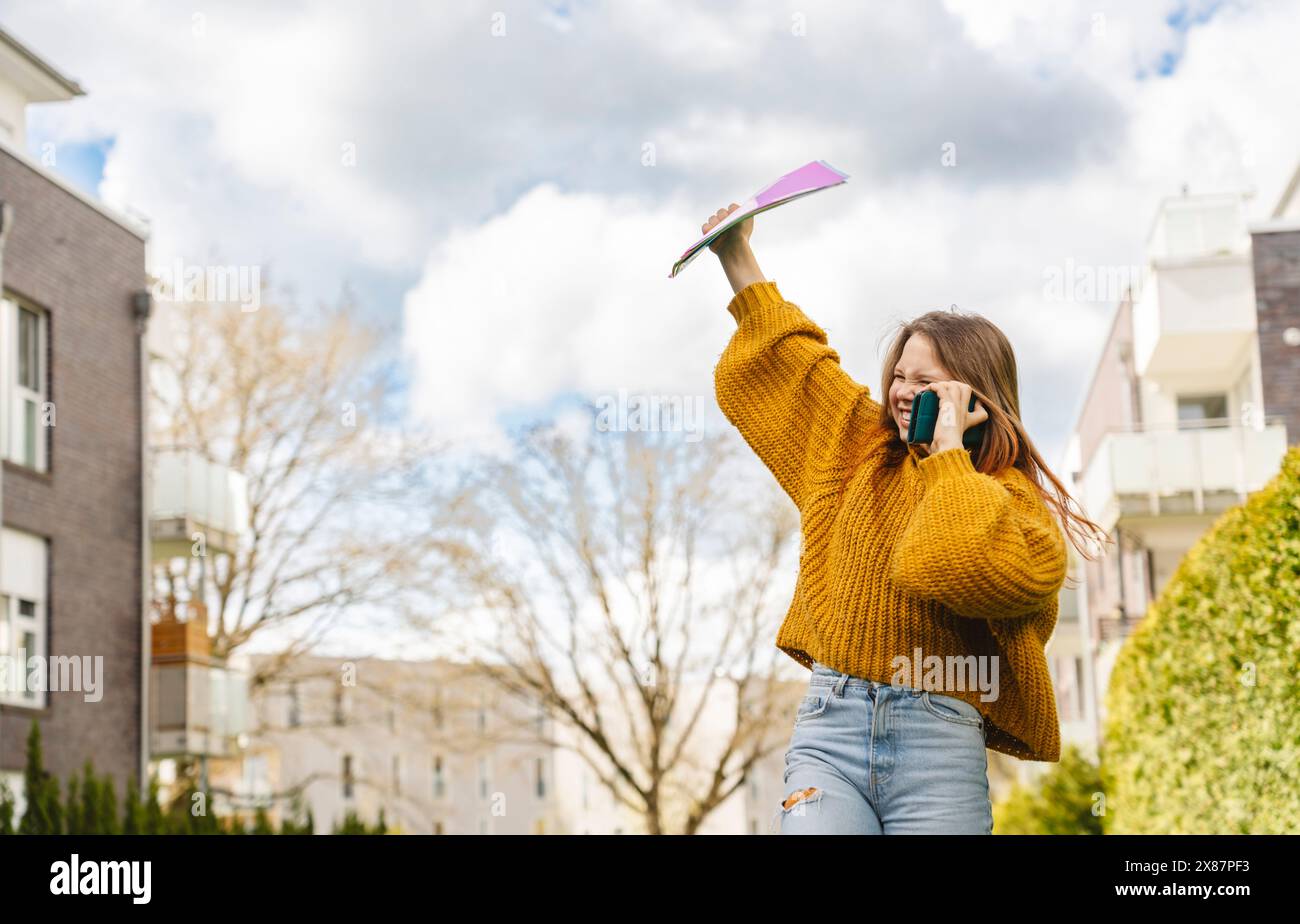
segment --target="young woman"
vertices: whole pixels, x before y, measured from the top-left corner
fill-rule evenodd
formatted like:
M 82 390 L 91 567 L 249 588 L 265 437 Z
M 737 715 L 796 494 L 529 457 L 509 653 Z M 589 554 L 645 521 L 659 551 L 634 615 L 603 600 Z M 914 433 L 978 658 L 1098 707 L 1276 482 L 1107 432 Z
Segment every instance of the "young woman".
M 762 275 L 750 246 L 751 217 L 712 243 L 736 295 L 727 307 L 738 325 L 714 372 L 718 404 L 799 508 L 803 542 L 794 597 L 777 635 L 776 646 L 812 671 L 785 758 L 784 800 L 772 817 L 782 833 L 992 833 L 986 748 L 1036 761 L 1059 761 L 1059 724 L 1044 649 L 1057 621 L 1057 598 L 1069 565 L 1059 515 L 1085 558 L 1102 533 L 1096 523 L 1070 510 L 1071 497 L 1041 459 L 1020 422 L 1016 365 L 1011 345 L 997 327 L 980 316 L 933 310 L 902 326 L 886 354 L 879 401 L 844 372 L 823 331 Z M 926 388 L 938 393 L 941 408 L 932 443 L 906 443 L 912 401 Z M 986 421 L 977 450 L 963 447 L 964 431 Z M 734 202 L 704 223 L 705 233 L 738 207 Z

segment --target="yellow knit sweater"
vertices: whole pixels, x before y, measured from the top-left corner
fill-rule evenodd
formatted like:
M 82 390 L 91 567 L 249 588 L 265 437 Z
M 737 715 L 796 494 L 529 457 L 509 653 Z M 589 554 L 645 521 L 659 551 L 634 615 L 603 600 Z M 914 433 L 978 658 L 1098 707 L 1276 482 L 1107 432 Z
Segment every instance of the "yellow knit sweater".
M 796 590 L 775 642 L 780 649 L 811 670 L 814 659 L 853 676 L 940 692 L 968 701 L 984 715 L 988 748 L 1028 760 L 1059 761 L 1059 723 L 1044 648 L 1056 625 L 1058 598 L 1068 562 L 1062 529 L 1025 473 L 1010 466 L 993 477 L 975 470 L 969 451 L 959 446 L 925 457 L 912 446 L 901 467 L 881 464 L 888 441 L 900 439 L 897 430 L 880 424 L 881 405 L 843 370 L 822 329 L 781 295 L 774 281 L 747 285 L 727 306 L 739 325 L 715 368 L 717 403 L 795 503 L 801 514 L 802 545 Z M 960 690 L 947 678 L 953 659 L 972 655 L 984 662 L 987 679 L 996 657 L 997 697 L 986 703 L 973 683 Z

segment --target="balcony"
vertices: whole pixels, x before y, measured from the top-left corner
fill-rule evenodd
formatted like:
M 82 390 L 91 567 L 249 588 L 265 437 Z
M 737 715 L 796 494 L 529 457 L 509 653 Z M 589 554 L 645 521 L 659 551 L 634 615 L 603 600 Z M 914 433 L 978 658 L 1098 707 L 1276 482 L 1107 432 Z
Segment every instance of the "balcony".
M 1071 622 L 1077 622 L 1079 618 L 1079 592 L 1076 586 L 1063 585 L 1058 594 L 1058 623 Z M 1071 573 L 1075 571 L 1072 566 Z
M 195 756 L 226 757 L 237 754 L 249 730 L 248 680 L 244 672 L 214 663 L 200 663 L 194 660 L 160 661 L 156 658 L 151 673 L 150 693 L 151 733 L 150 752 L 153 757 Z
M 1248 253 L 1249 237 L 1245 221 L 1244 198 L 1239 192 L 1207 195 L 1188 195 L 1166 198 L 1160 203 L 1146 242 L 1147 257 L 1154 262 L 1236 253 Z
M 1186 197 L 1164 201 L 1147 242 L 1149 266 L 1133 307 L 1134 365 L 1139 377 L 1192 373 L 1213 375 L 1233 367 L 1256 329 L 1256 312 L 1249 242 L 1239 195 Z
M 199 756 L 227 758 L 241 750 L 249 730 L 248 671 L 242 661 L 237 664 L 213 656 L 207 607 L 196 601 L 171 601 L 154 599 L 154 609 L 160 618 L 152 624 L 149 700 L 150 753 L 155 757 Z
M 243 475 L 208 459 L 198 452 L 182 448 L 167 447 L 154 450 L 151 456 L 151 535 L 154 558 L 163 558 L 188 555 L 196 533 L 202 533 L 208 550 L 229 552 L 235 550 L 239 535 L 247 530 L 249 518 L 246 481 Z
M 1124 619 L 1109 615 L 1101 617 L 1097 620 L 1097 634 L 1101 642 L 1107 642 L 1122 641 L 1132 635 L 1142 620 L 1141 615 L 1135 617 L 1131 616 Z
M 1108 530 L 1128 517 L 1216 514 L 1244 501 L 1249 493 L 1261 489 L 1278 471 L 1287 447 L 1286 430 L 1279 417 L 1261 419 L 1259 428 L 1227 420 L 1194 421 L 1176 425 L 1110 431 L 1103 437 L 1082 479 L 1080 498 L 1089 516 Z

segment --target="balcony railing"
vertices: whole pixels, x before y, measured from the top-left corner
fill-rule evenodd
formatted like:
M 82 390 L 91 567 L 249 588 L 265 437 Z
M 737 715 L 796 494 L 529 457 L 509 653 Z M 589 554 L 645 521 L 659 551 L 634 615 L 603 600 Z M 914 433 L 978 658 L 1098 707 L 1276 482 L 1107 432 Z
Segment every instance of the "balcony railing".
M 1098 619 L 1097 623 L 1099 639 L 1104 642 L 1123 640 L 1133 633 L 1141 621 L 1141 616 L 1122 619 L 1112 616 L 1106 616 Z
M 243 475 L 215 462 L 191 449 L 164 447 L 152 452 L 151 509 L 152 531 L 155 545 L 173 543 L 190 544 L 196 531 L 203 534 L 208 547 L 217 550 L 233 550 L 240 534 L 247 530 L 249 518 L 246 481 Z
M 1143 377 L 1200 373 L 1232 379 L 1233 366 L 1257 326 L 1251 259 L 1245 252 L 1182 258 L 1178 263 L 1156 263 L 1148 270 L 1132 309 L 1133 359 L 1136 373 Z
M 227 756 L 239 749 L 241 738 L 249 732 L 248 680 L 245 673 L 216 663 L 201 663 L 192 659 L 154 665 L 151 674 L 151 753 L 156 756 L 202 755 L 211 756 Z
M 1172 197 L 1161 202 L 1147 240 L 1147 256 L 1153 260 L 1174 259 L 1245 251 L 1249 244 L 1242 195 L 1233 193 Z
M 1089 516 L 1108 529 L 1124 517 L 1216 513 L 1245 500 L 1248 494 L 1263 487 L 1278 471 L 1287 447 L 1286 429 L 1280 417 L 1263 418 L 1259 426 L 1244 426 L 1234 420 L 1212 420 L 1114 430 L 1104 435 L 1083 477 L 1080 497 Z

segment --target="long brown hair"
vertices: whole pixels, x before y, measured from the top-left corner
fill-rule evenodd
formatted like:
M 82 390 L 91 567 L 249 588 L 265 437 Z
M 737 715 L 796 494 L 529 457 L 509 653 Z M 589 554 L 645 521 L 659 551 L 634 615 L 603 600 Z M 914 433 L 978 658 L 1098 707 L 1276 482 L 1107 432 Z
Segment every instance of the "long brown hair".
M 967 384 L 990 415 L 980 446 L 971 454 L 975 470 L 992 475 L 1010 466 L 1022 470 L 1060 521 L 1067 536 L 1085 559 L 1092 560 L 1094 543 L 1108 541 L 1101 526 L 1088 518 L 1041 457 L 1020 420 L 1017 367 L 1011 343 L 997 326 L 979 314 L 960 312 L 955 307 L 945 310 L 934 310 L 899 325 L 883 363 L 881 392 L 881 423 L 895 434 L 886 448 L 885 466 L 899 466 L 908 456 L 908 444 L 897 436 L 898 426 L 888 397 L 894 371 L 909 337 L 923 333 L 931 344 L 935 358 L 955 380 Z M 1051 491 L 1044 485 L 1044 478 L 1051 483 Z

